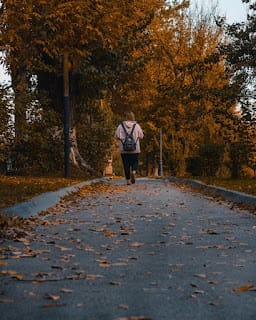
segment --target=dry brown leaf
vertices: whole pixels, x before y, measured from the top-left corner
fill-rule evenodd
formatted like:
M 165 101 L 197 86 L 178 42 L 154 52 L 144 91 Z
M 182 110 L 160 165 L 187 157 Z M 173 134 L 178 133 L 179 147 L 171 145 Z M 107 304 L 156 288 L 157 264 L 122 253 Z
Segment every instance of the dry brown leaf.
M 60 296 L 56 295 L 52 295 L 47 293 L 45 295 L 46 298 L 51 300 L 56 301 L 60 299 Z
M 51 303 L 49 304 L 44 305 L 41 307 L 46 308 L 50 308 L 61 307 L 66 306 L 66 303 L 54 304 Z
M 140 316 L 133 316 L 131 317 L 123 317 L 115 319 L 116 320 L 154 320 L 151 318 Z
M 63 267 L 62 266 L 52 265 L 51 268 L 54 269 L 63 270 Z
M 71 293 L 74 291 L 72 289 L 64 288 L 60 289 L 60 292 L 67 293 Z
M 138 242 L 132 242 L 134 243 L 130 243 L 129 246 L 131 247 L 135 247 L 136 248 L 140 247 L 144 245 L 144 243 Z
M 117 281 L 110 281 L 109 283 L 110 285 L 119 286 L 121 285 L 121 282 Z
M 69 248 L 59 245 L 56 245 L 54 246 L 62 251 L 69 251 L 73 249 Z
M 13 276 L 17 274 L 17 272 L 13 270 L 3 270 L 0 272 L 2 275 L 6 275 Z
M 113 232 L 108 231 L 105 233 L 105 237 L 113 237 L 117 235 Z
M 20 242 L 21 242 L 25 245 L 29 245 L 31 243 L 28 239 L 24 238 L 18 238 L 18 236 L 15 240 L 15 241 Z
M 213 235 L 217 235 L 218 233 L 211 229 L 208 229 L 207 232 L 207 234 Z
M 7 298 L 3 298 L 5 299 L 0 299 L 0 303 L 12 303 L 15 301 L 13 299 Z
M 99 232 L 104 232 L 105 230 L 105 228 L 97 228 L 96 231 Z
M 129 309 L 128 305 L 121 304 L 117 306 L 119 307 L 117 308 L 127 310 Z
M 7 264 L 7 262 L 6 261 L 0 260 L 0 266 L 6 266 Z
M 103 276 L 102 275 L 92 274 L 87 274 L 86 277 L 86 279 L 93 280 L 103 278 Z
M 103 268 L 108 268 L 112 265 L 106 260 L 102 260 L 100 261 L 99 262 L 99 266 Z
M 196 290 L 192 293 L 197 294 L 204 294 L 204 291 L 202 290 Z
M 194 277 L 201 278 L 201 279 L 205 279 L 207 277 L 206 274 L 195 274 Z
M 235 292 L 244 292 L 248 291 L 254 287 L 251 285 L 245 285 L 234 289 Z
M 19 280 L 25 279 L 23 278 L 26 277 L 22 274 L 14 274 L 16 275 L 12 275 L 12 278 Z

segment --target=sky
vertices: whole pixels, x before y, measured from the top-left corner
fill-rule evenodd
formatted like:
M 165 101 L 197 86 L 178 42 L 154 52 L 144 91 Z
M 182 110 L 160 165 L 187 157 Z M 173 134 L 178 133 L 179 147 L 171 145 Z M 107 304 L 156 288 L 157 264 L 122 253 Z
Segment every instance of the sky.
M 216 3 L 217 1 L 220 14 L 221 15 L 225 15 L 227 19 L 227 23 L 231 23 L 243 21 L 246 19 L 247 7 L 242 1 L 243 0 L 191 0 L 192 5 L 193 4 L 197 3 L 200 5 L 198 6 L 202 5 L 207 8 L 209 8 L 210 7 L 212 2 Z M 4 70 L 0 64 L 0 83 L 7 82 L 10 78 L 6 75 Z
M 246 20 L 247 9 L 247 5 L 242 2 L 242 0 L 214 0 L 216 1 L 210 0 L 190 0 L 192 4 L 197 3 L 200 5 L 198 6 L 202 5 L 207 8 L 210 7 L 212 2 L 218 4 L 220 15 L 225 15 L 227 19 L 227 23 L 232 24 L 230 23 L 240 22 Z

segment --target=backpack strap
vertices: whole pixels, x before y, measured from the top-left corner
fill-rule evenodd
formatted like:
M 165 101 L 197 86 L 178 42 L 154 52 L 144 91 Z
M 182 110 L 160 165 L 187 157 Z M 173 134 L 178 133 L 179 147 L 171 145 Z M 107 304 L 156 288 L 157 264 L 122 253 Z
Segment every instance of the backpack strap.
M 133 134 L 136 124 L 137 123 L 134 123 L 131 131 L 130 134 L 128 133 L 126 128 L 123 122 L 121 122 L 121 125 L 125 133 L 126 137 L 129 135 L 131 135 L 133 138 Z M 124 146 L 124 141 L 120 140 L 122 143 Z M 134 142 L 137 143 L 138 137 L 137 140 Z
M 131 131 L 130 135 L 133 136 L 134 128 L 135 130 L 136 123 L 134 123 Z
M 128 133 L 125 126 L 123 122 L 121 122 L 121 125 L 124 131 L 126 136 L 128 135 Z
M 121 122 L 122 127 L 126 135 L 127 135 L 130 133 L 128 133 L 126 128 L 123 122 Z M 136 125 L 136 123 L 134 123 L 131 131 L 130 134 L 131 135 L 133 135 L 134 129 Z

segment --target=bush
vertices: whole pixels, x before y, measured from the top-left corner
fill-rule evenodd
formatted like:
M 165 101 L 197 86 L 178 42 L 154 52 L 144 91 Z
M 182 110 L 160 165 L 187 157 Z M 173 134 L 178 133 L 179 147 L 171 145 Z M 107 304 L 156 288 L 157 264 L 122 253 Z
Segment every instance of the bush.
M 191 174 L 195 176 L 216 176 L 216 174 L 221 165 L 222 160 L 224 152 L 224 146 L 222 145 L 217 144 L 213 143 L 209 143 L 200 147 L 198 154 L 198 156 L 194 157 L 190 157 L 186 159 L 186 161 L 187 171 Z
M 201 158 L 199 157 L 190 157 L 186 158 L 186 164 L 187 172 L 194 176 L 200 176 L 202 172 L 201 167 Z
M 114 131 L 112 113 L 109 107 L 106 105 L 102 107 L 96 103 L 95 105 L 91 107 L 90 113 L 85 113 L 81 115 L 81 119 L 90 119 L 86 124 L 85 120 L 77 125 L 77 140 L 79 151 L 82 156 L 86 161 L 94 170 L 97 175 L 102 175 L 108 160 L 111 155 L 111 151 L 113 144 Z
M 248 149 L 244 142 L 235 142 L 231 144 L 230 149 L 230 161 L 231 175 L 233 179 L 237 179 L 240 178 L 242 171 L 243 164 L 244 165 L 246 165 L 248 161 Z
M 63 140 L 60 136 L 55 134 L 54 128 L 58 128 L 59 122 L 58 115 L 53 111 L 41 111 L 39 118 L 26 124 L 25 130 L 20 138 L 15 140 L 12 150 L 12 158 L 17 174 L 26 175 L 42 175 L 56 172 L 57 171 L 62 171 L 63 163 Z

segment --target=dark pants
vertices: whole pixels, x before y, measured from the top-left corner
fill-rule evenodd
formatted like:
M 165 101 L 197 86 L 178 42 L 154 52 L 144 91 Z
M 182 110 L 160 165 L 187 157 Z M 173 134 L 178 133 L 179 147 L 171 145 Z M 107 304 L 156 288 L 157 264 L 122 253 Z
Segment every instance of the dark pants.
M 131 178 L 131 170 L 137 172 L 138 168 L 138 162 L 139 154 L 137 153 L 129 153 L 131 154 L 126 153 L 128 154 L 121 154 L 123 164 L 125 175 L 125 176 L 127 180 Z

